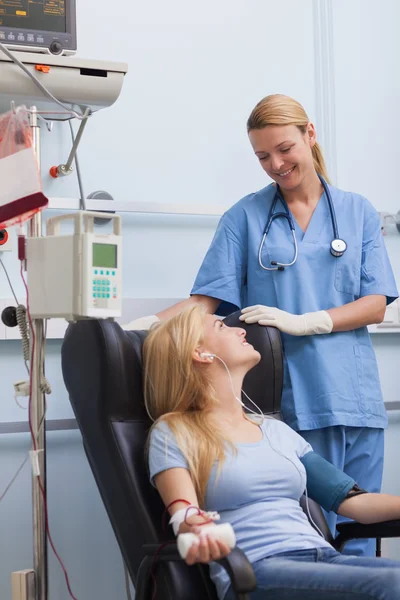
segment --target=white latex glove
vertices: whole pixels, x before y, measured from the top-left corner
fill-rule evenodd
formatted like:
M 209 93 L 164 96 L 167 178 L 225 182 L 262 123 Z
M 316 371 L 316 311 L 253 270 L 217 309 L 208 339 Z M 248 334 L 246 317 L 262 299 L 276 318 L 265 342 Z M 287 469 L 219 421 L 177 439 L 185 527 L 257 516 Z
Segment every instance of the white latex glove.
M 125 325 L 121 326 L 123 330 L 148 330 L 155 323 L 159 322 L 161 320 L 155 315 L 151 315 L 139 318 Z
M 326 334 L 331 333 L 333 326 L 332 320 L 328 312 L 324 311 L 320 311 L 296 315 L 287 312 L 274 307 L 269 307 L 261 305 L 255 305 L 243 309 L 239 319 L 249 324 L 256 323 L 265 326 L 274 326 L 282 332 L 295 336 L 304 336 L 318 334 Z

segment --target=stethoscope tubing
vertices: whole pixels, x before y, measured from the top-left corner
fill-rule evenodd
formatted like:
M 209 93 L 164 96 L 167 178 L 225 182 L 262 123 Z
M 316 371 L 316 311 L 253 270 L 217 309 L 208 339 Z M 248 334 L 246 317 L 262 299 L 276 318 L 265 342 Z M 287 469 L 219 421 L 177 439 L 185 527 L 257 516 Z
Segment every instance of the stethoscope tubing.
M 259 263 L 262 268 L 267 271 L 282 270 L 286 267 L 294 265 L 298 256 L 298 246 L 295 231 L 294 223 L 287 204 L 280 190 L 279 186 L 278 186 L 268 214 L 267 222 L 264 230 L 258 254 Z M 271 263 L 274 267 L 266 267 L 262 262 L 262 252 L 266 238 L 270 230 L 272 224 L 275 219 L 281 217 L 285 218 L 288 222 L 293 238 L 295 250 L 293 260 L 289 263 L 280 263 L 276 261 L 272 261 Z M 339 237 L 337 222 L 332 197 L 328 185 L 322 176 L 318 174 L 326 196 L 330 213 L 332 226 L 334 237 L 333 241 L 341 239 Z M 284 212 L 274 213 L 278 200 L 280 200 L 284 208 Z

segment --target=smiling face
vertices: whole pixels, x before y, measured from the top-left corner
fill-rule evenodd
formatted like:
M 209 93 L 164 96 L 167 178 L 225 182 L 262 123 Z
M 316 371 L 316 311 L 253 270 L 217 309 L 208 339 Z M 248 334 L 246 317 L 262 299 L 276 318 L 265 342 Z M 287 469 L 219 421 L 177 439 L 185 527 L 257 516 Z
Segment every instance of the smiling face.
M 246 332 L 243 328 L 226 326 L 222 320 L 212 315 L 206 315 L 204 319 L 204 328 L 202 340 L 201 351 L 214 354 L 224 361 L 230 369 L 243 367 L 244 372 L 248 371 L 260 361 L 261 357 L 259 352 L 255 350 L 253 346 L 246 341 Z
M 304 180 L 315 175 L 315 171 L 312 153 L 312 148 L 317 140 L 314 127 L 310 122 L 305 128 L 305 132 L 295 125 L 269 125 L 261 129 L 253 129 L 249 131 L 249 138 L 255 153 L 258 158 L 263 169 L 283 190 L 293 190 L 302 184 Z

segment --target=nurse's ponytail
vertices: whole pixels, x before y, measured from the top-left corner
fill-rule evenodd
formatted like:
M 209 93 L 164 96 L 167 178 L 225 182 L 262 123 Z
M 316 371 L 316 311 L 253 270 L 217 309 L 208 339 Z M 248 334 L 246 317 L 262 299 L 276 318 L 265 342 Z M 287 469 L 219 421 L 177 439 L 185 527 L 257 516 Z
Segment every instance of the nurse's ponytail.
M 296 125 L 305 135 L 309 119 L 302 105 L 291 97 L 279 94 L 266 96 L 256 105 L 247 121 L 247 132 L 256 129 L 262 129 L 270 125 Z M 316 141 L 312 149 L 312 153 L 315 169 L 325 180 L 329 182 L 329 178 L 321 147 Z
M 316 172 L 322 176 L 329 184 L 330 182 L 328 174 L 326 166 L 321 147 L 316 141 L 311 150 L 313 158 L 314 165 Z

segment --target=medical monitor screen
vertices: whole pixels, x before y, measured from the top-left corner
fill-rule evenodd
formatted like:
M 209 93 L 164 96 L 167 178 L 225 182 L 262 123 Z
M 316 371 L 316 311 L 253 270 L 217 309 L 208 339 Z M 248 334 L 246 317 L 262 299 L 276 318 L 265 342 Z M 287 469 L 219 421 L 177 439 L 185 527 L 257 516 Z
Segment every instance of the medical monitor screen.
M 76 41 L 76 0 L 0 0 L 0 42 L 9 48 L 21 51 L 28 51 L 55 54 L 74 54 L 77 48 Z
M 117 246 L 112 244 L 95 243 L 92 245 L 93 251 L 93 267 L 113 268 L 117 268 Z
M 29 30 L 33 32 L 38 31 L 45 31 L 61 33 L 66 33 L 66 13 L 65 0 L 0 0 L 0 24 L 5 27 Z

